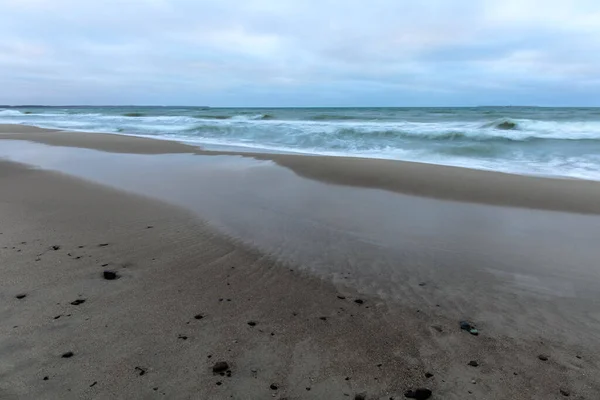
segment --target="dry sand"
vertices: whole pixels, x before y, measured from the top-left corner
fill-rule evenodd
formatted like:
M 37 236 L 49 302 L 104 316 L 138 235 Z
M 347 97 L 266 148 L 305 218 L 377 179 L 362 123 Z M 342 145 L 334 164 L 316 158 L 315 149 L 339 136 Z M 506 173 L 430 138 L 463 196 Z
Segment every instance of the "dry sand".
M 402 295 L 391 301 L 361 290 L 360 286 L 335 282 L 300 265 L 290 264 L 224 235 L 190 211 L 149 198 L 122 192 L 61 174 L 0 161 L 0 399 L 164 398 L 175 399 L 354 399 L 361 392 L 369 399 L 402 399 L 407 389 L 425 387 L 433 390 L 432 399 L 521 399 L 600 398 L 600 354 L 598 346 L 598 312 L 583 311 L 574 298 L 564 298 L 561 311 L 543 307 L 543 302 L 527 304 L 517 296 L 513 302 L 494 287 L 494 280 L 481 281 L 490 298 L 481 304 L 475 324 L 483 328 L 478 337 L 461 330 L 453 301 L 469 301 L 469 293 L 457 289 L 451 276 L 434 274 L 435 289 L 430 282 L 395 281 Z M 414 164 L 262 154 L 302 175 L 327 181 L 478 202 L 599 213 L 598 184 L 591 182 L 542 179 Z M 64 146 L 146 154 L 201 153 L 196 148 L 175 143 L 110 135 L 57 132 L 20 127 L 2 127 L 4 137 Z M 513 316 L 531 307 L 539 308 L 542 317 L 534 327 Z M 597 289 L 598 272 L 573 270 L 572 277 L 567 272 L 560 279 L 584 279 Z M 510 317 L 512 336 L 492 328 L 491 320 Z M 212 368 L 217 361 L 227 361 L 231 376 L 212 373 Z M 379 261 L 372 253 L 364 252 L 368 260 L 360 260 L 361 255 L 348 255 L 347 264 Z M 460 173 L 473 177 L 468 186 L 458 187 Z M 104 280 L 104 270 L 117 271 L 120 279 Z M 491 195 L 484 187 L 485 179 L 494 183 Z M 436 295 L 448 303 L 426 301 Z M 567 245 L 577 257 L 577 243 Z M 397 264 L 399 274 L 411 266 Z M 544 248 L 531 247 L 533 256 Z M 454 184 L 438 188 L 448 179 Z M 556 215 L 557 222 L 569 216 Z

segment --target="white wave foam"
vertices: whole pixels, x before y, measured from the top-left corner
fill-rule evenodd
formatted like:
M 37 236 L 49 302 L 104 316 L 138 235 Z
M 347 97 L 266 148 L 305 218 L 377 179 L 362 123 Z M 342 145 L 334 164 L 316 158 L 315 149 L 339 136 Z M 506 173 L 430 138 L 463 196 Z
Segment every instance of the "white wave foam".
M 27 114 L 25 114 L 17 110 L 13 110 L 5 109 L 4 110 L 0 110 L 0 116 L 23 116 Z

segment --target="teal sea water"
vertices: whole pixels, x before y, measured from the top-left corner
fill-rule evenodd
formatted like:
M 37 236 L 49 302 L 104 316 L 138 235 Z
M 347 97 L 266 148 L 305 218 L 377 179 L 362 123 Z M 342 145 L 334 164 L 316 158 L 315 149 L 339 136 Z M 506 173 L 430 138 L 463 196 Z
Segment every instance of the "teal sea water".
M 481 107 L 465 108 L 224 108 L 176 107 L 0 107 L 0 123 L 26 124 L 44 127 L 123 134 L 173 140 L 200 145 L 214 149 L 233 147 L 257 151 L 268 151 L 405 160 L 526 174 L 572 177 L 600 180 L 600 108 Z

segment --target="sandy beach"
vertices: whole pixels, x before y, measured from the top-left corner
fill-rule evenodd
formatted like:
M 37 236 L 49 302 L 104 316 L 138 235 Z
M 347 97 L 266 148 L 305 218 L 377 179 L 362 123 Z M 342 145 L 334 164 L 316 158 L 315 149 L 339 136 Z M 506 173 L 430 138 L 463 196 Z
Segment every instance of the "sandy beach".
M 207 151 L 180 143 L 110 134 L 56 131 L 17 125 L 1 125 L 0 130 L 0 379 L 1 399 L 268 399 L 403 399 L 408 390 L 431 389 L 431 399 L 595 399 L 600 397 L 600 273 L 598 269 L 600 226 L 600 184 L 591 181 L 532 177 L 415 163 L 353 158 Z M 461 320 L 473 325 L 475 335 L 461 328 Z

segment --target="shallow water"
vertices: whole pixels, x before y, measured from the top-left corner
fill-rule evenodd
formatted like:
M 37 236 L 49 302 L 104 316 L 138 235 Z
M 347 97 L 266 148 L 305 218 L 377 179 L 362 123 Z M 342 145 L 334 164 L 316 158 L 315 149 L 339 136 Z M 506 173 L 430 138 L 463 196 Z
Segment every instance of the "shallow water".
M 28 124 L 45 127 L 128 134 L 200 144 L 215 149 L 233 146 L 240 148 L 299 153 L 397 159 L 527 174 L 563 176 L 600 180 L 600 108 L 479 107 L 469 108 L 389 108 L 245 109 L 241 108 L 217 109 L 190 107 L 54 107 L 47 108 L 20 107 L 0 110 L 0 123 Z
M 513 334 L 511 327 L 518 323 L 520 334 L 535 337 L 541 329 L 550 331 L 558 341 L 570 337 L 566 330 L 581 329 L 581 337 L 593 342 L 600 336 L 600 272 L 597 264 L 600 254 L 596 244 L 600 233 L 600 217 L 594 216 L 463 203 L 411 196 L 379 190 L 331 185 L 303 178 L 273 163 L 244 157 L 223 156 L 114 154 L 91 150 L 55 147 L 19 141 L 1 141 L 0 157 L 11 160 L 65 173 L 131 192 L 156 198 L 191 210 L 220 231 L 290 265 L 338 284 L 417 308 L 440 305 L 440 312 L 458 319 L 468 317 L 480 321 L 483 329 L 493 329 L 509 336 Z

